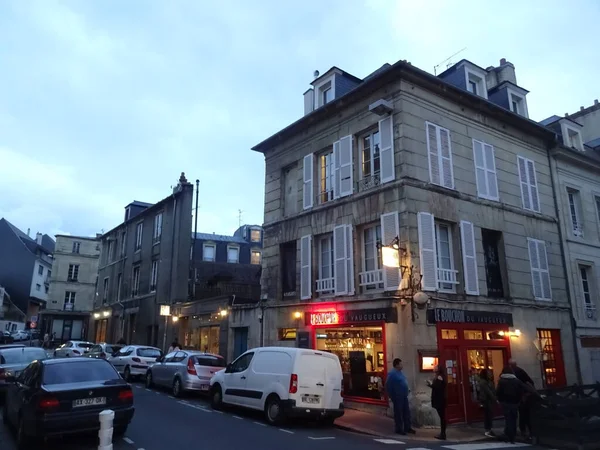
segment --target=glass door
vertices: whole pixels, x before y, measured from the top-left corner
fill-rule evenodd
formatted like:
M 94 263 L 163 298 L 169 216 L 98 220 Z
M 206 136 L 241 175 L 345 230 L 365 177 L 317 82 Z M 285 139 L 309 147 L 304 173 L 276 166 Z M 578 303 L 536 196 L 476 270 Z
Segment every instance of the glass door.
M 478 397 L 478 387 L 481 371 L 487 369 L 495 387 L 496 387 L 503 368 L 506 363 L 506 353 L 505 349 L 476 348 L 470 348 L 466 350 L 466 355 L 468 371 L 467 371 L 465 384 L 467 387 L 465 390 L 465 401 L 468 421 L 478 420 L 482 419 L 483 414 Z
M 465 409 L 463 399 L 462 388 L 463 382 L 461 374 L 461 367 L 458 348 L 449 348 L 447 347 L 440 350 L 440 354 L 439 365 L 445 370 L 447 377 L 447 407 L 446 411 L 449 422 L 465 422 Z

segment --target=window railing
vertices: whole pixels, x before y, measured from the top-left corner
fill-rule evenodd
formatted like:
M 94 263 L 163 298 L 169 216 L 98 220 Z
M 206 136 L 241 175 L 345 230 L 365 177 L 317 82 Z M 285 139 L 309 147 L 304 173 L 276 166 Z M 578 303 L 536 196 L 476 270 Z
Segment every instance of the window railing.
M 367 271 L 359 273 L 359 285 L 367 287 L 370 286 L 375 286 L 379 285 L 383 283 L 383 271 L 380 269 L 377 270 Z
M 437 272 L 438 274 L 438 283 L 443 284 L 452 284 L 454 285 L 459 284 L 457 278 L 458 270 L 446 269 L 438 268 Z
M 371 189 L 380 185 L 380 176 L 379 174 L 375 174 L 371 176 L 367 176 L 358 181 L 358 191 L 361 192 Z
M 324 278 L 322 279 L 316 280 L 316 292 L 318 293 L 322 293 L 333 292 L 335 286 L 334 282 L 334 278 Z
M 323 204 L 331 201 L 334 199 L 334 195 L 333 188 L 329 190 L 322 191 L 318 194 L 317 199 L 317 204 Z
M 74 307 L 74 303 L 65 303 L 63 309 L 63 310 L 68 311 L 73 311 Z

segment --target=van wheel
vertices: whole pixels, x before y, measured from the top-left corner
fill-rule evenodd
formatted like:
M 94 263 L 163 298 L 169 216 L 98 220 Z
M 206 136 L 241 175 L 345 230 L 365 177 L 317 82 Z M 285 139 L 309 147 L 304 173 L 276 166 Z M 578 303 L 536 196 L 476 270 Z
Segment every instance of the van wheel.
M 271 425 L 277 425 L 283 422 L 284 416 L 282 409 L 280 400 L 278 396 L 273 395 L 268 398 L 266 402 L 264 411 L 267 422 Z
M 223 398 L 221 386 L 217 384 L 213 388 L 211 392 L 211 407 L 216 410 L 220 410 L 223 409 Z

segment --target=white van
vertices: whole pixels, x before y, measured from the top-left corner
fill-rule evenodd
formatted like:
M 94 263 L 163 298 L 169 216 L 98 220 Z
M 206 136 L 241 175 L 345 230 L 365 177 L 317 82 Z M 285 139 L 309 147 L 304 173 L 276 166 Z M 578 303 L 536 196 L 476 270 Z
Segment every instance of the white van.
M 211 378 L 211 405 L 217 410 L 225 404 L 234 405 L 264 411 L 267 422 L 271 424 L 277 424 L 288 418 L 314 418 L 329 424 L 344 414 L 342 399 L 342 371 L 338 357 L 332 353 L 307 349 L 283 347 L 263 347 L 247 351 L 239 357 L 224 370 L 218 372 Z

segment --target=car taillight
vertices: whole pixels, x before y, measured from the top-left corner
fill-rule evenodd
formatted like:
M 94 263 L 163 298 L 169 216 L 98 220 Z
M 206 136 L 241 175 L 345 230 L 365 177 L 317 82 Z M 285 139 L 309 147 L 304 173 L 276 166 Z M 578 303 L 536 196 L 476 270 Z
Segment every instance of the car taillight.
M 140 358 L 134 357 L 133 356 L 132 361 L 135 362 L 140 363 L 142 362 Z
M 193 375 L 197 375 L 197 371 L 196 371 L 194 363 L 192 359 L 191 358 L 188 360 L 187 369 L 187 373 Z
M 133 402 L 133 391 L 130 389 L 124 389 L 126 390 L 121 390 L 118 395 L 118 399 L 121 401 L 126 402 Z
M 76 350 L 73 350 L 73 353 L 79 355 L 81 354 L 80 351 Z
M 106 353 L 102 352 L 100 355 L 100 359 L 101 358 L 105 359 L 106 357 Z
M 43 410 L 49 410 L 57 408 L 61 405 L 58 399 L 51 397 L 47 398 L 43 398 L 39 401 L 38 405 L 38 409 Z
M 289 393 L 293 394 L 298 392 L 298 378 L 297 374 L 291 374 L 289 389 Z

